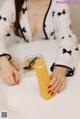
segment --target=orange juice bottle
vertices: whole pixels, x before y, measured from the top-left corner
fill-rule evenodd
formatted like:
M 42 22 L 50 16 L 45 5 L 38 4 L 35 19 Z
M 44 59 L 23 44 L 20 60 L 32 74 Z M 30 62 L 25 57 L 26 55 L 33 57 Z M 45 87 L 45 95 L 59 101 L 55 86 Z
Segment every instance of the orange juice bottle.
M 50 77 L 48 72 L 47 67 L 45 64 L 44 60 L 40 58 L 38 58 L 35 62 L 34 70 L 35 69 L 36 70 L 36 74 L 38 79 L 39 88 L 41 97 L 45 99 L 46 100 L 48 100 L 54 96 L 55 95 L 52 95 L 48 94 L 48 88 L 50 81 Z

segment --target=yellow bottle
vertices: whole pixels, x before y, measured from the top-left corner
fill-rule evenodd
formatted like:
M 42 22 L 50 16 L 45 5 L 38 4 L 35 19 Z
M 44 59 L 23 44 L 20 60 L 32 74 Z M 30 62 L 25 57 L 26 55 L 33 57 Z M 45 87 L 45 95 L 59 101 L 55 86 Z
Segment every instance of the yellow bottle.
M 48 73 L 47 66 L 45 64 L 44 60 L 40 58 L 38 58 L 35 62 L 34 69 L 35 67 L 37 78 L 38 78 L 39 88 L 41 97 L 45 99 L 46 100 L 48 100 L 54 96 L 54 94 L 52 95 L 51 96 L 48 92 L 48 88 L 50 81 L 50 77 Z

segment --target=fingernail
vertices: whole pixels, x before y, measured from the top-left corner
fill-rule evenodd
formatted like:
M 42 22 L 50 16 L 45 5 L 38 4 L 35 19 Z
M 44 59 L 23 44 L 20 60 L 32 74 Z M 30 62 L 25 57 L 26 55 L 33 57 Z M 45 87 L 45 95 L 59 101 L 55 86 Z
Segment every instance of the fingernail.
M 53 91 L 51 94 L 51 97 L 54 93 Z
M 53 85 L 49 85 L 48 88 L 51 88 L 52 86 Z
M 47 92 L 50 93 L 52 91 L 50 90 Z

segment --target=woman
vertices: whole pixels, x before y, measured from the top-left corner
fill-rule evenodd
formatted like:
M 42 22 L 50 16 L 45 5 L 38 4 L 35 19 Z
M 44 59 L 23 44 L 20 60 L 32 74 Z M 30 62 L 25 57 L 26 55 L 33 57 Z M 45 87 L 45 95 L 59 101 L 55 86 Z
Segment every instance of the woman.
M 0 68 L 1 66 L 0 74 L 0 78 L 10 85 L 15 85 L 19 83 L 19 76 L 18 72 L 19 70 L 19 66 L 17 62 L 12 58 L 10 53 L 6 48 L 6 43 L 5 39 L 9 37 L 10 40 L 11 33 L 10 35 L 12 29 L 14 28 L 14 31 L 16 35 L 20 37 L 26 42 L 30 42 L 33 40 L 37 39 L 54 40 L 60 39 L 60 46 L 58 51 L 56 57 L 55 61 L 51 67 L 52 75 L 52 79 L 49 85 L 48 94 L 49 92 L 52 96 L 53 93 L 58 93 L 64 89 L 65 81 L 66 76 L 70 76 L 73 75 L 75 67 L 75 54 L 76 54 L 78 50 L 76 38 L 71 29 L 71 22 L 69 16 L 69 10 L 67 4 L 57 3 L 53 0 L 6 0 L 2 7 L 0 11 Z

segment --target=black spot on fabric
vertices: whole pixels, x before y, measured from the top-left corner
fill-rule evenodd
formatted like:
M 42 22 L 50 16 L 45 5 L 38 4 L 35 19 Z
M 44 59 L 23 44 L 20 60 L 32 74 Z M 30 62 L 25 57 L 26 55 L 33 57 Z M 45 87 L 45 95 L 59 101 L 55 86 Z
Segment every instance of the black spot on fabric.
M 66 13 L 65 8 L 62 12 L 58 12 L 57 15 L 60 16 L 63 14 L 64 16 Z
M 68 53 L 70 56 L 72 53 L 72 51 L 71 50 L 67 51 L 65 48 L 61 51 L 63 51 L 63 54 Z
M 2 19 L 5 21 L 8 19 L 4 18 Z
M 66 14 L 66 11 L 64 9 L 62 13 L 65 14 Z
M 5 35 L 8 37 L 10 37 L 11 36 L 9 32 L 8 34 Z
M 23 15 L 24 13 L 25 15 L 25 13 L 27 9 L 28 8 L 22 8 Z
M 55 11 L 52 12 L 52 17 L 54 17 Z
M 57 14 L 58 16 L 62 16 L 60 15 L 63 13 L 59 12 Z
M 66 37 L 62 36 L 61 39 L 64 39 Z
M 26 28 L 24 26 L 22 29 L 22 32 L 26 33 Z
M 73 36 L 69 35 L 69 39 L 70 38 Z
M 55 31 L 53 31 L 52 33 L 51 31 L 51 36 L 55 34 Z
M 76 47 L 75 50 L 78 51 L 79 49 L 80 48 Z
M 3 20 L 5 21 L 8 19 L 4 17 L 4 18 L 0 15 L 0 20 L 4 19 Z

